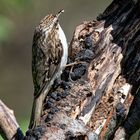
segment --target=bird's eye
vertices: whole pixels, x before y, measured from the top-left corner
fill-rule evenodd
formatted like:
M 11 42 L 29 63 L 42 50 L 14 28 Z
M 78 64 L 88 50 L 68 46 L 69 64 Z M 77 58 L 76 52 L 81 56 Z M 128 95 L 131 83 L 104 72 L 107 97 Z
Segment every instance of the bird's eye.
M 56 28 L 57 29 L 59 29 L 57 25 Z

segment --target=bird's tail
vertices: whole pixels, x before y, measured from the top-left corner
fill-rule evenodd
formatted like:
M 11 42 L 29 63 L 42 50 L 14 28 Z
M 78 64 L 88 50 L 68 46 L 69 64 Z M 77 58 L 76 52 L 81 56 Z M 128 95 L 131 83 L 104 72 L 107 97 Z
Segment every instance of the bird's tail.
M 40 124 L 42 112 L 43 104 L 45 98 L 42 93 L 38 98 L 34 98 L 33 104 L 31 117 L 30 120 L 29 129 L 31 129 Z

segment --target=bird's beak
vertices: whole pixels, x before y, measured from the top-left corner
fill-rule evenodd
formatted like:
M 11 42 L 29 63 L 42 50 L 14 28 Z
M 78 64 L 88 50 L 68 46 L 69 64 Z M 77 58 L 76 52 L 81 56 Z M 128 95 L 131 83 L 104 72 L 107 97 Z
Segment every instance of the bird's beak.
M 63 13 L 64 13 L 64 10 L 63 9 L 59 11 L 57 15 L 56 13 L 56 15 L 57 20 L 59 16 Z

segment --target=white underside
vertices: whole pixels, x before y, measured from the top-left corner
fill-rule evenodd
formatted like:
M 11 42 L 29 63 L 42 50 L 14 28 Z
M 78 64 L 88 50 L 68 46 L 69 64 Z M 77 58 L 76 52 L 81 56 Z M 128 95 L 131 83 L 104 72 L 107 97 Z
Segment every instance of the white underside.
M 67 42 L 66 37 L 61 27 L 60 26 L 59 24 L 59 30 L 58 34 L 59 32 L 59 37 L 61 41 L 63 49 L 63 55 L 61 59 L 61 63 L 60 66 L 63 71 L 63 67 L 66 65 L 68 56 L 68 46 Z

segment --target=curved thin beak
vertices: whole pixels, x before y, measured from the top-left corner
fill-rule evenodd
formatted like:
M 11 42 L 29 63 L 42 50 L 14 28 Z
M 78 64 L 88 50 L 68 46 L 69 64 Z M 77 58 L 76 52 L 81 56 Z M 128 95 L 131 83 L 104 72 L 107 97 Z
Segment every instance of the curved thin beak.
M 59 11 L 57 15 L 56 13 L 56 18 L 58 18 L 63 12 L 64 14 L 64 10 L 63 9 Z

